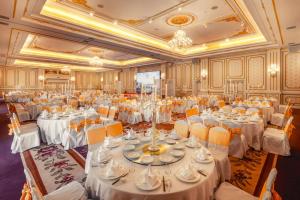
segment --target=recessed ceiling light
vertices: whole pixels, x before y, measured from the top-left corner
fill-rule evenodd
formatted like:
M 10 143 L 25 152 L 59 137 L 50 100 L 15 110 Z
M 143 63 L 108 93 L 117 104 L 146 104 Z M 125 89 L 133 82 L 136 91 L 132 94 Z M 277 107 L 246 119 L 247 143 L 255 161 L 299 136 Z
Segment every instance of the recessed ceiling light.
M 245 23 L 244 25 L 244 22 L 241 22 L 240 26 L 243 27 L 244 27 Z
M 227 38 L 226 37 L 225 42 L 229 42 L 230 40 L 231 39 Z
M 115 25 L 119 24 L 118 23 L 118 20 L 114 20 L 113 23 Z
M 288 30 L 295 29 L 297 27 L 295 26 L 290 26 L 285 29 Z
M 180 7 L 179 6 L 178 11 L 181 11 L 182 9 L 182 7 Z
M 214 10 L 218 9 L 218 6 L 212 6 L 211 9 Z
M 90 16 L 94 16 L 94 12 L 92 11 L 90 12 L 89 13 Z
M 154 21 L 151 19 L 147 22 L 150 24 Z

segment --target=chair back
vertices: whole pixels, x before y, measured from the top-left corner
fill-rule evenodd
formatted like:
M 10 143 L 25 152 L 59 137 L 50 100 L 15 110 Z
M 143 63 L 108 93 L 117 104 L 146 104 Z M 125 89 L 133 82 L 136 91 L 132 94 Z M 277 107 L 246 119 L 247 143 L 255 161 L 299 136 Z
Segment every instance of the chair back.
M 105 117 L 106 118 L 107 117 L 109 112 L 109 108 L 106 106 L 100 106 L 97 110 L 97 111 L 100 115 L 101 117 Z
M 187 109 L 186 112 L 186 116 L 187 118 L 192 116 L 199 115 L 199 112 L 197 108 L 193 108 L 191 109 Z
M 123 131 L 123 127 L 121 122 L 116 122 L 111 124 L 110 124 L 106 126 L 107 131 L 107 135 L 109 136 L 116 137 L 122 135 Z
M 109 110 L 108 117 L 109 119 L 113 120 L 115 117 L 117 110 L 115 107 L 111 107 Z
M 178 120 L 180 121 L 176 121 L 174 127 L 175 130 L 177 134 L 178 134 L 183 137 L 187 137 L 186 138 L 188 137 L 189 126 L 188 128 L 188 123 L 182 120 Z
M 209 132 L 207 127 L 200 123 L 195 123 L 191 125 L 190 131 L 190 135 L 192 135 L 196 137 L 200 140 L 204 141 L 208 141 L 208 134 Z
M 294 126 L 292 123 L 294 117 L 292 115 L 288 120 L 283 130 L 284 130 L 284 131 L 288 136 L 289 139 L 291 134 L 292 132 L 292 128 L 293 130 Z
M 103 142 L 106 136 L 106 127 L 102 126 L 94 128 L 92 128 L 88 129 L 87 134 L 87 141 L 88 145 L 92 145 L 96 144 L 101 143 Z
M 268 192 L 273 193 L 275 191 L 274 188 L 274 184 L 277 174 L 277 169 L 275 168 L 273 168 L 270 172 L 265 182 L 260 195 L 259 199 L 264 199 L 262 200 L 266 199 L 264 197 Z
M 226 129 L 222 127 L 214 127 L 209 130 L 209 132 L 208 143 L 210 144 L 217 145 L 221 146 L 228 147 L 230 142 L 231 137 L 231 133 Z

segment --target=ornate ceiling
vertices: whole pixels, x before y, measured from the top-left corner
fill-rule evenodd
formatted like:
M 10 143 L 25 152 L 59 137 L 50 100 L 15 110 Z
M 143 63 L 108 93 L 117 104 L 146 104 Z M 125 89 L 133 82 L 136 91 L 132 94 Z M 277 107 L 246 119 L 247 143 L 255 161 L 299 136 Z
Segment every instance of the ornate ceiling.
M 97 70 L 121 69 L 129 67 L 147 65 L 157 63 L 183 61 L 201 57 L 260 48 L 281 46 L 284 42 L 274 0 L 167 0 L 50 0 L 13 0 L 13 1 L 0 1 L 0 30 L 1 36 L 0 65 L 27 65 L 31 62 L 35 65 L 41 65 L 46 66 L 49 62 L 52 66 L 69 65 L 94 70 L 95 66 L 91 66 L 89 60 L 97 55 L 104 64 Z M 193 45 L 185 49 L 175 49 L 170 47 L 168 42 L 173 36 L 174 32 L 182 28 L 193 41 Z

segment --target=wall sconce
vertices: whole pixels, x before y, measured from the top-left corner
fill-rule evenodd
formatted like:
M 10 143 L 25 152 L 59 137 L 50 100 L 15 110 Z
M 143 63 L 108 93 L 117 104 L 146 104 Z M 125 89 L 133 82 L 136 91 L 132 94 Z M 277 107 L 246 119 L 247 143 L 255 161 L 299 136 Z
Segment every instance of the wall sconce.
M 115 81 L 118 81 L 118 76 L 116 76 L 115 79 Z
M 137 77 L 135 73 L 134 78 L 134 80 L 135 82 Z
M 165 80 L 166 76 L 165 73 L 162 73 L 161 75 L 161 79 L 164 80 Z
M 38 76 L 38 78 L 39 81 L 44 81 L 45 79 L 46 78 L 42 75 Z
M 73 76 L 69 79 L 74 82 L 75 81 L 75 77 Z
M 101 77 L 100 81 L 103 82 L 103 77 Z
M 268 71 L 272 77 L 276 76 L 277 72 L 279 72 L 279 69 L 276 64 L 271 64 L 271 65 L 268 70 Z
M 205 69 L 201 70 L 201 76 L 203 79 L 207 79 L 206 78 L 208 74 L 207 70 L 203 70 Z

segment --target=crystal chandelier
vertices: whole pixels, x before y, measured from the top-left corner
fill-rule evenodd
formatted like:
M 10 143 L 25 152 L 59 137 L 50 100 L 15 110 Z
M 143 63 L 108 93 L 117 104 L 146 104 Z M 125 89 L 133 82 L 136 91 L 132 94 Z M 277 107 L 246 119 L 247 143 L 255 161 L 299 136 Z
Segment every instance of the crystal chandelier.
M 174 34 L 173 38 L 168 42 L 169 46 L 174 49 L 183 49 L 188 47 L 192 45 L 192 39 L 187 36 L 185 31 L 181 30 L 177 30 Z
M 91 65 L 98 66 L 102 66 L 103 65 L 103 61 L 97 56 L 95 56 L 89 60 L 89 64 Z

